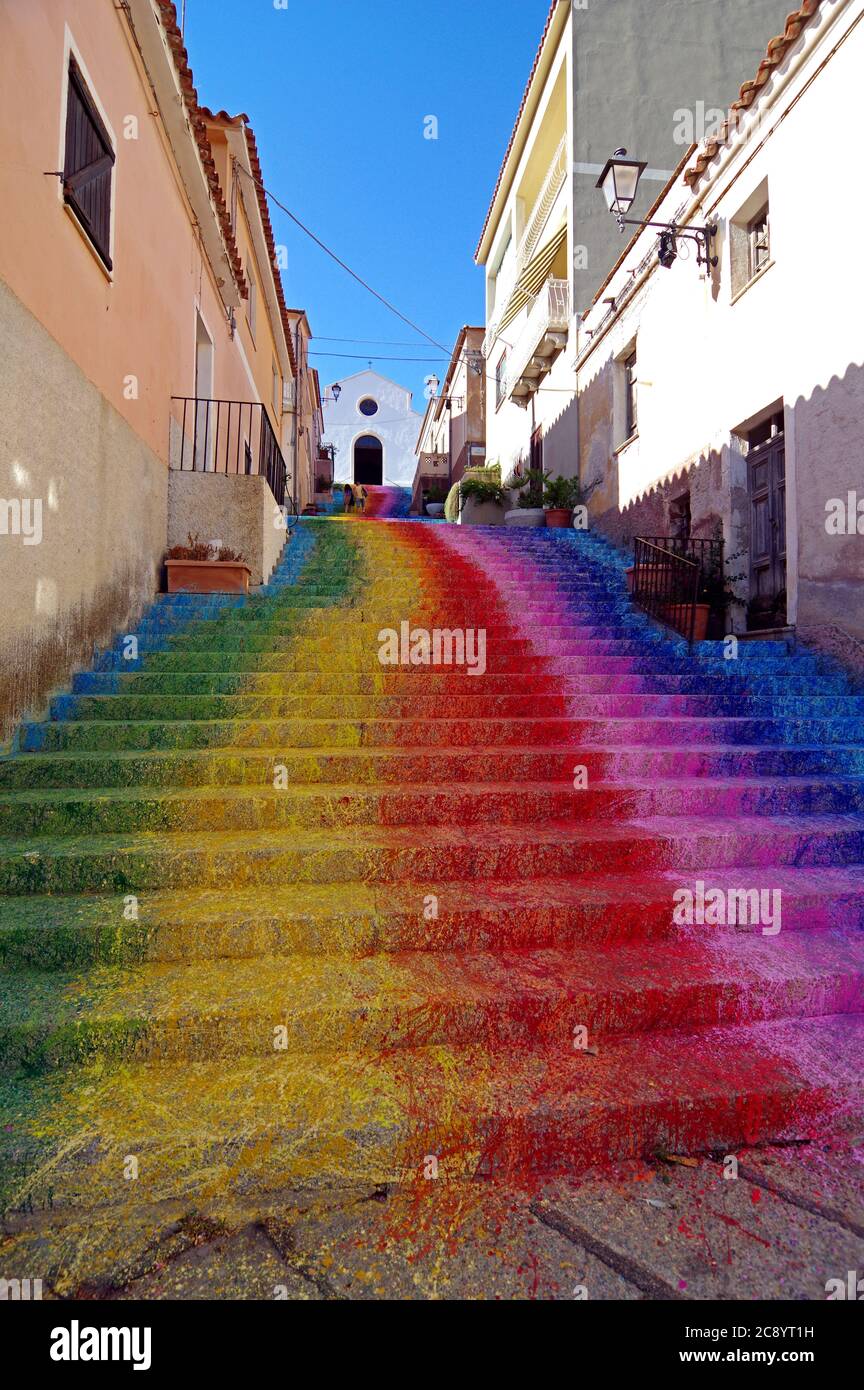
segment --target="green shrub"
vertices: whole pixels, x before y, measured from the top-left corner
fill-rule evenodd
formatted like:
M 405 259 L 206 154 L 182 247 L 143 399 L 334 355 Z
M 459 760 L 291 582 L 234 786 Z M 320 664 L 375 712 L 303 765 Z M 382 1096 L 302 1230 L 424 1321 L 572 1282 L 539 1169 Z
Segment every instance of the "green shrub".
M 577 478 L 566 478 L 560 475 L 553 480 L 547 478 L 543 496 L 543 505 L 551 509 L 572 510 L 583 502 L 582 486 Z
M 543 492 L 548 476 L 542 469 L 528 469 L 516 486 L 520 491 L 518 506 L 524 509 L 540 509 L 543 505 Z

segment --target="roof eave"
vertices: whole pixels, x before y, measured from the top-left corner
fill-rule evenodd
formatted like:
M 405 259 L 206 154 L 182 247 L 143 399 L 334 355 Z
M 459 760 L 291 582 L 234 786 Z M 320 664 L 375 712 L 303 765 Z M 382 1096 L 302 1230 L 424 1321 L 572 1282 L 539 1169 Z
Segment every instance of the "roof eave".
M 522 155 L 532 122 L 570 14 L 569 0 L 552 0 L 552 4 L 501 166 L 474 257 L 476 265 L 485 264 Z

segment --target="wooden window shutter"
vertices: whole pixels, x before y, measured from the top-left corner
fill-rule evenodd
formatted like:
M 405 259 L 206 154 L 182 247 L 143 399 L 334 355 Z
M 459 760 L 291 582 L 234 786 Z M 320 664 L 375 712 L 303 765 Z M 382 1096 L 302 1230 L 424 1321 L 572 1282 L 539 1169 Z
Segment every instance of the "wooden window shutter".
M 75 60 L 71 57 L 69 69 L 64 170 L 64 199 L 71 206 L 106 267 L 112 269 L 110 253 L 111 199 L 112 173 L 115 157 L 109 136 L 94 104 Z

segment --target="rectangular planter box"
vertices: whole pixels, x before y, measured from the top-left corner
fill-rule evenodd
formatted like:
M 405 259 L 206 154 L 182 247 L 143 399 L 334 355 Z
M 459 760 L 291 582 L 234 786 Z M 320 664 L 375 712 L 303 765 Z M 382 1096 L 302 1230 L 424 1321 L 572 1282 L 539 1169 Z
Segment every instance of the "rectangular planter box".
M 248 594 L 251 571 L 247 564 L 240 562 L 177 560 L 166 560 L 167 592 L 213 593 Z
M 499 526 L 504 524 L 504 509 L 502 505 L 495 502 L 478 502 L 474 499 L 469 497 L 463 501 L 460 519 L 461 524 L 488 526 Z

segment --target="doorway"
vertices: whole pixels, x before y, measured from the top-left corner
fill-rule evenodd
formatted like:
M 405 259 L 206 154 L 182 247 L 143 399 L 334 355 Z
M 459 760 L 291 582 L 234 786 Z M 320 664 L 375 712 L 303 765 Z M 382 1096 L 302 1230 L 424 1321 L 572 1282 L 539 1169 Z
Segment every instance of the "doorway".
M 364 484 L 379 486 L 383 484 L 383 447 L 380 440 L 370 434 L 358 438 L 354 446 L 354 461 L 353 480 L 355 484 Z
M 544 463 L 544 442 L 543 429 L 542 425 L 536 427 L 532 432 L 530 442 L 530 466 L 531 470 L 543 471 Z
M 196 471 L 212 471 L 214 464 L 214 422 L 211 418 L 211 403 L 214 389 L 214 350 L 213 341 L 200 313 L 196 310 L 195 385 L 196 406 L 195 411 L 195 442 L 194 451 Z
M 784 627 L 787 621 L 786 579 L 785 439 L 783 411 L 779 411 L 747 435 L 747 460 L 750 513 L 750 586 L 747 624 L 750 631 Z

